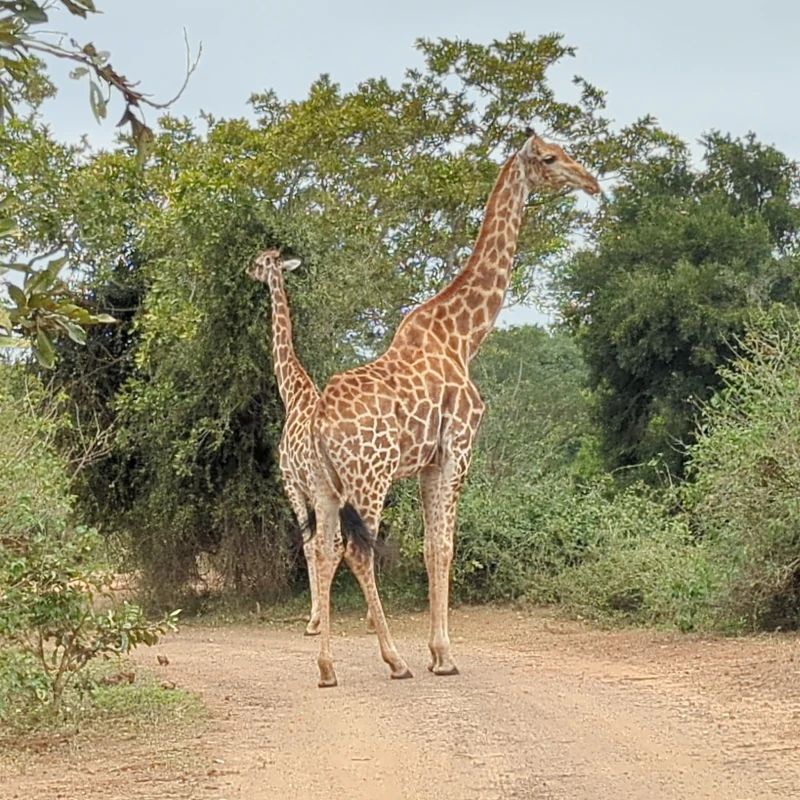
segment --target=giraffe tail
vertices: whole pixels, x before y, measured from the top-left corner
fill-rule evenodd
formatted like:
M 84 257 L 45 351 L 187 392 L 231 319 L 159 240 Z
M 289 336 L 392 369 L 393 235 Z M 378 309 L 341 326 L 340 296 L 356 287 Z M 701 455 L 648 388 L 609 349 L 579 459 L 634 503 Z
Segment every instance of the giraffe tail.
M 339 511 L 339 515 L 342 534 L 346 542 L 352 542 L 354 548 L 358 551 L 364 553 L 378 550 L 379 546 L 377 540 L 374 536 L 358 511 L 349 501 Z M 307 521 L 303 529 L 303 533 L 308 535 L 308 541 L 317 533 L 316 512 L 312 507 L 307 510 Z

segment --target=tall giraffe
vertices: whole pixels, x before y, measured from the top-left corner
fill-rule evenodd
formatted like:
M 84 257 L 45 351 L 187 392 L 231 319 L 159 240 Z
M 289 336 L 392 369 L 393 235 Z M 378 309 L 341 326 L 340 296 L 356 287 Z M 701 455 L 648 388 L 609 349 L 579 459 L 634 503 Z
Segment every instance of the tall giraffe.
M 248 276 L 267 285 L 270 291 L 272 303 L 272 342 L 273 364 L 278 390 L 285 408 L 285 422 L 279 446 L 279 464 L 284 488 L 301 529 L 304 541 L 303 548 L 308 570 L 311 599 L 311 613 L 305 632 L 309 637 L 318 634 L 320 618 L 314 549 L 311 539 L 315 527 L 312 509 L 311 472 L 310 460 L 313 454 L 308 437 L 312 413 L 319 396 L 318 390 L 297 357 L 293 344 L 292 323 L 283 278 L 283 270 L 292 271 L 301 265 L 300 259 L 283 261 L 278 249 L 268 249 L 261 252 L 247 269 Z M 375 631 L 369 611 L 367 617 L 367 630 Z M 340 552 L 345 548 L 339 537 L 336 544 Z
M 337 685 L 330 643 L 330 586 L 340 559 L 334 543 L 341 508 L 360 517 L 364 527 L 361 539 L 350 539 L 345 555 L 363 590 L 377 631 L 382 658 L 390 666 L 392 678 L 413 677 L 391 638 L 375 582 L 371 537 L 378 528 L 384 498 L 394 479 L 419 475 L 424 524 L 424 556 L 429 583 L 431 671 L 438 676 L 458 674 L 451 656 L 448 628 L 449 586 L 457 502 L 470 463 L 473 442 L 485 407 L 469 375 L 469 364 L 493 326 L 506 294 L 526 200 L 533 189 L 580 189 L 591 195 L 601 191 L 597 179 L 556 145 L 544 141 L 528 129 L 525 144 L 505 162 L 488 199 L 484 220 L 469 259 L 450 284 L 406 315 L 399 326 L 388 349 L 374 361 L 334 376 L 322 393 L 311 422 L 311 438 L 317 457 L 313 464 L 317 534 L 315 545 L 321 637 L 318 658 L 320 688 Z

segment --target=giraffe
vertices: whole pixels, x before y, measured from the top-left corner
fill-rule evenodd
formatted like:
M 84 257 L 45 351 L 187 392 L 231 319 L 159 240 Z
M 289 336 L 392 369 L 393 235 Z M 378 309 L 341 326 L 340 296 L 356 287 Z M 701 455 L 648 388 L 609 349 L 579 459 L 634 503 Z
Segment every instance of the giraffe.
M 470 463 L 473 442 L 484 412 L 484 404 L 469 374 L 469 365 L 494 324 L 506 294 L 524 210 L 530 192 L 535 189 L 565 190 L 580 189 L 593 196 L 601 190 L 595 177 L 556 144 L 546 142 L 528 128 L 524 145 L 505 162 L 489 196 L 483 221 L 471 255 L 451 283 L 404 316 L 387 350 L 374 361 L 333 376 L 319 398 L 311 422 L 311 438 L 316 457 L 312 465 L 317 532 L 315 547 L 321 634 L 318 661 L 320 687 L 337 686 L 330 636 L 330 586 L 341 556 L 334 546 L 338 515 L 344 509 L 363 524 L 362 537 L 349 540 L 345 555 L 363 590 L 376 629 L 381 655 L 395 679 L 414 677 L 391 639 L 375 581 L 372 536 L 378 529 L 384 497 L 394 480 L 418 475 L 424 522 L 424 557 L 429 585 L 430 624 L 428 669 L 436 675 L 459 674 L 451 655 L 448 627 L 449 592 L 457 502 Z
M 247 270 L 248 277 L 267 284 L 272 298 L 272 340 L 273 366 L 279 393 L 285 408 L 285 422 L 279 446 L 279 466 L 285 491 L 302 532 L 304 541 L 303 548 L 308 570 L 312 611 L 304 634 L 311 636 L 319 634 L 319 611 L 315 559 L 311 535 L 315 526 L 312 511 L 311 471 L 310 460 L 312 453 L 308 437 L 311 414 L 319 396 L 318 390 L 297 357 L 293 343 L 291 318 L 283 278 L 283 270 L 292 271 L 301 265 L 300 259 L 282 260 L 279 250 L 271 248 L 259 253 Z M 375 632 L 369 611 L 367 617 L 367 632 Z

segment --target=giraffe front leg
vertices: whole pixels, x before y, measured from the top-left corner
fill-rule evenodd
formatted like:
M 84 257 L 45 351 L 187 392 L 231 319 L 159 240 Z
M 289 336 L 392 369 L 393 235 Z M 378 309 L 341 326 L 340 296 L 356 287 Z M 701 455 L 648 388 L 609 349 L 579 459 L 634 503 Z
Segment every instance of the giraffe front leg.
M 332 581 L 342 553 L 337 547 L 337 540 L 339 532 L 338 503 L 335 499 L 325 498 L 316 503 L 317 533 L 313 540 L 318 603 L 320 644 L 317 660 L 319 672 L 318 687 L 323 688 L 337 686 L 337 681 L 331 647 L 331 621 L 330 606 Z
M 318 581 L 314 540 L 307 537 L 303 546 L 304 554 L 306 559 L 309 577 L 309 583 L 311 598 L 311 608 L 310 617 L 304 632 L 305 636 L 314 636 L 319 635 L 320 623 L 319 598 Z
M 301 530 L 301 535 L 303 539 L 303 551 L 306 562 L 309 579 L 309 589 L 311 597 L 311 608 L 309 620 L 305 630 L 305 635 L 312 636 L 319 634 L 319 615 L 318 584 L 316 572 L 316 560 L 313 536 L 314 532 L 308 528 L 309 513 L 303 494 L 290 477 L 284 477 L 286 492 Z
M 429 584 L 430 622 L 429 647 L 431 659 L 427 668 L 437 676 L 455 675 L 459 672 L 452 658 L 448 627 L 450 574 L 454 551 L 455 516 L 458 496 L 462 485 L 464 472 L 455 468 L 457 464 L 451 463 L 442 468 L 430 467 L 423 471 L 420 481 L 424 520 L 424 555 Z

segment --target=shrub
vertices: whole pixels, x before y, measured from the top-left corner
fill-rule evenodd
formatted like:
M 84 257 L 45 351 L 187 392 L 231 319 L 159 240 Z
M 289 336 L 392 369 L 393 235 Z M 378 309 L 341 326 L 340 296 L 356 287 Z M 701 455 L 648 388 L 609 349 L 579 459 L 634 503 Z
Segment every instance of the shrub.
M 8 647 L 0 664 L 0 678 L 17 703 L 0 705 L 0 716 L 25 705 L 46 704 L 54 715 L 60 711 L 65 690 L 84 666 L 97 657 L 126 653 L 139 644 L 152 644 L 167 630 L 175 627 L 176 612 L 157 623 L 148 623 L 139 607 L 128 604 L 100 612 L 94 602 L 100 594 L 109 594 L 110 576 L 104 568 L 101 541 L 97 530 L 74 524 L 67 466 L 51 445 L 62 423 L 39 382 L 19 368 L 0 364 L 0 419 L 4 433 L 0 441 L 0 461 L 3 465 L 3 479 L 0 483 L 0 641 Z
M 688 493 L 696 526 L 714 564 L 716 588 L 711 602 L 717 625 L 736 628 L 795 626 L 800 622 L 800 326 L 795 315 L 775 313 L 758 317 L 739 347 L 740 356 L 720 372 L 725 388 L 704 407 L 699 440 L 690 450 L 693 485 Z

